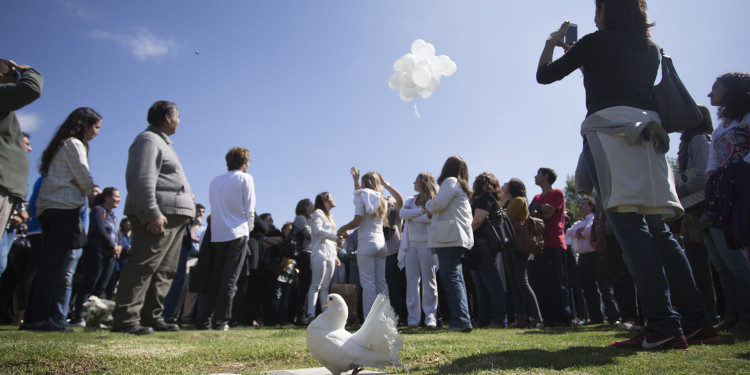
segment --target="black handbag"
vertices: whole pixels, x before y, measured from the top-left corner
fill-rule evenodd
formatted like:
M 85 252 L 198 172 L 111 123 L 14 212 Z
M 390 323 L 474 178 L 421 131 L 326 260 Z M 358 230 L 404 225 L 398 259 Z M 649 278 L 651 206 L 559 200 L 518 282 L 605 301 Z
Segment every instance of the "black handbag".
M 662 122 L 662 126 L 667 133 L 680 132 L 699 125 L 703 122 L 703 117 L 695 102 L 685 87 L 678 75 L 674 67 L 671 57 L 664 54 L 663 50 L 657 46 L 661 63 L 662 77 L 660 83 L 654 86 L 654 96 L 658 112 Z
M 499 252 L 513 248 L 516 244 L 516 236 L 511 222 L 503 208 L 498 208 L 497 210 L 490 212 L 483 225 L 484 225 L 485 237 L 490 248 L 495 252 Z
M 83 223 L 79 216 L 78 221 L 78 225 L 75 231 L 75 235 L 73 241 L 71 245 L 71 249 L 79 249 L 85 247 L 87 243 L 87 235 Z

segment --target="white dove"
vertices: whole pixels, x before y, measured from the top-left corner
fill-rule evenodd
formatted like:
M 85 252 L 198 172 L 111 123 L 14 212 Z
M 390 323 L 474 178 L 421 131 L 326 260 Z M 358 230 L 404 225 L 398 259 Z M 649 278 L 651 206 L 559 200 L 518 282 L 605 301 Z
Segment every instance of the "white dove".
M 330 294 L 324 305 L 327 309 L 310 323 L 306 331 L 306 340 L 309 352 L 318 361 L 334 375 L 338 375 L 353 369 L 352 375 L 356 375 L 364 366 L 375 367 L 384 370 L 386 365 L 402 366 L 399 360 L 398 351 L 403 348 L 403 340 L 396 328 L 397 319 L 387 296 L 382 294 L 378 295 L 369 313 L 362 326 L 356 333 L 352 334 L 345 330 L 345 325 L 348 315 L 348 308 L 343 298 L 337 294 Z

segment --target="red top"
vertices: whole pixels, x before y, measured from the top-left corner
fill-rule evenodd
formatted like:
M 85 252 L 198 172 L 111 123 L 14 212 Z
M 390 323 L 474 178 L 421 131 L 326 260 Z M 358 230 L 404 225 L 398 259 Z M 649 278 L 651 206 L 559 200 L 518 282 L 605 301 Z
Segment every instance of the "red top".
M 565 198 L 561 189 L 553 189 L 545 195 L 538 194 L 533 198 L 532 203 L 547 204 L 555 208 L 555 211 L 549 220 L 545 220 L 546 232 L 544 236 L 544 248 L 554 248 L 567 249 L 565 240 L 564 223 Z

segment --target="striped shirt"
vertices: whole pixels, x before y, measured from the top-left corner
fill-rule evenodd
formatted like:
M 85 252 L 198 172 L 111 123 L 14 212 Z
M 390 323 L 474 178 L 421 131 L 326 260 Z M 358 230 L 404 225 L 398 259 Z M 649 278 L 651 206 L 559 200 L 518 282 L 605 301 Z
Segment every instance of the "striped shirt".
M 50 163 L 47 173 L 42 182 L 36 204 L 38 218 L 47 208 L 66 209 L 79 208 L 85 204 L 86 197 L 93 187 L 93 179 L 89 172 L 86 147 L 79 139 L 72 137 L 65 140 Z

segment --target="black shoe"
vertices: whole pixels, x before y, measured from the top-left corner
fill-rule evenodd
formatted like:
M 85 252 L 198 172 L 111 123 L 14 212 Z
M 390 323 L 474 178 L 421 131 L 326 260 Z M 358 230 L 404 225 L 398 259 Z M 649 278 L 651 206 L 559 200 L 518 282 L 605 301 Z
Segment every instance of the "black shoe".
M 37 332 L 73 332 L 72 329 L 60 326 L 48 320 L 43 322 L 31 324 L 27 324 L 25 323 L 20 326 L 18 330 L 25 330 Z
M 152 326 L 154 331 L 169 332 L 179 331 L 180 329 L 178 325 L 177 324 L 173 324 L 167 323 L 161 321 L 157 321 L 151 325 Z
M 117 327 L 113 327 L 110 332 L 115 332 L 126 333 L 136 335 L 146 335 L 153 334 L 154 330 L 150 327 L 147 327 L 139 325 L 133 325 L 135 326 Z

